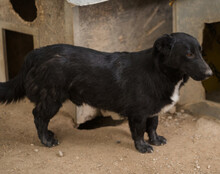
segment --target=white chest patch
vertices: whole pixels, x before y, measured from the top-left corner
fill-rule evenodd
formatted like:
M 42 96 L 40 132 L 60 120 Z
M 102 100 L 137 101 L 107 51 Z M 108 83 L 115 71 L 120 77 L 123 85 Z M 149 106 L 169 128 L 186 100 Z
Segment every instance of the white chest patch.
M 180 80 L 176 85 L 173 92 L 172 96 L 170 98 L 172 101 L 172 103 L 163 107 L 160 112 L 161 113 L 166 113 L 168 111 L 178 102 L 179 98 L 179 90 L 180 86 L 183 81 L 184 80 Z

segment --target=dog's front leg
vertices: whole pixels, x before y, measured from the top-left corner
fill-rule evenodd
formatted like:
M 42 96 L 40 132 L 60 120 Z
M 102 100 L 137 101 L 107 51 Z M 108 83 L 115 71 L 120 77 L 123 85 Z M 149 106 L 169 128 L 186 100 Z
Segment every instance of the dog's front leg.
M 149 142 L 150 144 L 159 146 L 165 144 L 166 144 L 166 139 L 162 136 L 158 136 L 156 131 L 158 124 L 158 116 L 154 116 L 154 117 L 147 118 L 146 123 L 146 131 L 148 134 L 149 138 Z
M 148 152 L 149 153 L 153 152 L 153 148 L 144 140 L 144 135 L 146 128 L 146 118 L 139 116 L 133 116 L 128 118 L 129 122 L 129 124 L 133 140 L 136 148 L 139 152 L 144 153 Z

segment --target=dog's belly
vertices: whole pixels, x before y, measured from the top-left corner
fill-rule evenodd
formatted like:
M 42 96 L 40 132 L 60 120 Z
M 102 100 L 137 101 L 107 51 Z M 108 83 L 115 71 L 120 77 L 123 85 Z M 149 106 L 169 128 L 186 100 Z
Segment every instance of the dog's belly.
M 87 121 L 92 119 L 101 114 L 101 115 L 106 116 L 110 116 L 113 118 L 111 119 L 118 120 L 124 118 L 119 114 L 115 112 L 111 111 L 104 110 L 95 108 L 85 103 L 82 104 L 84 105 L 77 107 L 77 114 L 75 120 L 76 118 L 75 123 L 77 124 L 81 124 Z
M 104 110 L 100 110 L 89 105 L 84 103 L 82 106 L 78 107 L 77 112 L 77 118 L 76 122 L 79 124 L 83 123 L 84 122 L 92 119 L 98 115 L 101 112 L 102 115 L 107 116 L 111 115 L 112 117 L 116 119 L 121 117 L 121 115 L 117 113 L 110 111 Z M 180 80 L 176 85 L 173 92 L 171 97 L 170 98 L 172 101 L 172 103 L 164 106 L 165 107 L 162 107 L 159 113 L 156 113 L 150 116 L 151 117 L 157 116 L 158 114 L 162 114 L 167 112 L 178 102 L 179 98 L 179 92 L 180 86 L 183 81 L 184 80 Z

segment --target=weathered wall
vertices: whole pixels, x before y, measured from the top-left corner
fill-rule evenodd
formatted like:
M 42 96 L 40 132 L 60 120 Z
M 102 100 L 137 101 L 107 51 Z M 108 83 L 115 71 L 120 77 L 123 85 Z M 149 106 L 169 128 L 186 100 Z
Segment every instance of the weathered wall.
M 39 46 L 43 46 L 48 44 L 57 43 L 61 43 L 65 42 L 65 38 L 63 37 L 64 33 L 64 25 L 65 20 L 64 15 L 64 1 L 62 0 L 48 0 L 46 1 L 42 0 L 38 0 L 36 1 L 37 13 L 37 18 L 32 22 L 28 22 L 23 20 L 14 10 L 9 0 L 0 0 L 0 23 L 4 22 L 11 23 L 17 26 L 14 29 L 24 26 L 32 28 L 36 30 L 37 30 L 39 38 Z
M 156 38 L 165 33 L 170 33 L 172 30 L 172 10 L 169 6 L 167 0 L 110 0 L 110 1 L 95 5 L 91 6 L 79 7 L 74 8 L 74 43 L 78 45 L 96 49 L 104 51 L 136 51 L 144 49 L 151 47 Z
M 211 2 L 206 0 L 185 0 L 183 1 L 179 0 L 174 3 L 173 12 L 173 30 L 175 31 L 188 33 L 192 35 L 198 39 L 201 44 L 203 39 L 203 34 L 204 24 L 207 23 L 219 22 L 220 20 L 220 1 L 218 0 L 212 0 Z M 181 93 L 181 97 L 180 104 L 183 104 L 197 102 L 201 100 L 205 99 L 205 92 L 201 82 L 197 82 L 191 79 L 187 84 L 182 90 Z
M 34 39 L 34 47 L 36 48 L 38 47 L 56 43 L 73 43 L 72 18 L 72 11 L 70 5 L 66 1 L 60 0 L 46 0 L 48 1 L 40 0 L 36 1 L 37 13 L 37 18 L 32 22 L 28 22 L 23 20 L 14 10 L 9 0 L 0 0 L 0 30 L 5 29 L 11 30 L 13 31 L 20 32 L 33 35 Z M 5 76 L 6 78 L 5 71 L 5 61 L 4 59 L 5 55 L 3 54 L 5 46 L 4 43 L 4 37 L 2 33 L 0 35 L 0 81 L 6 81 Z

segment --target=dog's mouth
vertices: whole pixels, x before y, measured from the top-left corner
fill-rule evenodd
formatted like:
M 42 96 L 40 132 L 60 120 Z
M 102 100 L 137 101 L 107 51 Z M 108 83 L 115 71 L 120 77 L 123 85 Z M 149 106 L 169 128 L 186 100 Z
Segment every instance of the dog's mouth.
M 183 71 L 184 72 L 188 75 L 193 79 L 197 81 L 202 81 L 207 79 L 213 75 L 213 73 L 211 69 L 207 63 L 201 58 L 199 59 L 195 59 L 189 63 L 188 63 L 181 67 Z
M 189 73 L 188 75 L 192 78 L 197 81 L 202 81 L 207 79 L 213 75 L 213 73 L 211 69 L 207 69 L 206 71 L 202 71 L 205 73 L 200 73 L 202 72 L 189 75 L 191 74 Z

